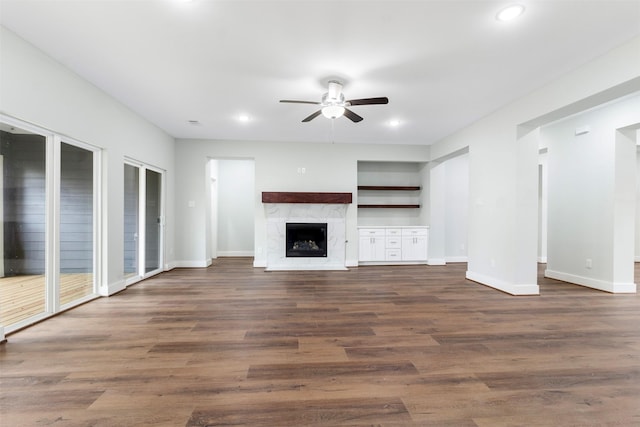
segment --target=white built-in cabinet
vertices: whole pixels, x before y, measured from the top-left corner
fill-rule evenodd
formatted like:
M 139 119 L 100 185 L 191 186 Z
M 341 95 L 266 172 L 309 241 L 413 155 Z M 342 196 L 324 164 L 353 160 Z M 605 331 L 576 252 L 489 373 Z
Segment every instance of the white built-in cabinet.
M 426 263 L 428 254 L 428 227 L 424 226 L 422 227 L 416 226 L 404 227 L 398 226 L 396 227 L 359 227 L 359 262 L 364 263 L 390 264 L 397 263 Z
M 427 256 L 428 228 L 410 228 L 408 229 L 402 229 L 402 261 L 427 261 Z
M 384 261 L 386 256 L 385 253 L 386 248 L 385 243 L 385 229 L 359 229 L 359 259 L 369 261 Z

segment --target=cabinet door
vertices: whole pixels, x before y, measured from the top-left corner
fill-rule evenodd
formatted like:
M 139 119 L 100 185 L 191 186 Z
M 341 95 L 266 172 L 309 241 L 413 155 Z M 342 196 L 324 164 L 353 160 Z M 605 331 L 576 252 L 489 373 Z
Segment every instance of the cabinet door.
M 385 261 L 385 237 L 380 237 L 360 236 L 359 241 L 359 261 Z
M 404 236 L 402 239 L 402 261 L 427 261 L 427 240 L 426 236 Z

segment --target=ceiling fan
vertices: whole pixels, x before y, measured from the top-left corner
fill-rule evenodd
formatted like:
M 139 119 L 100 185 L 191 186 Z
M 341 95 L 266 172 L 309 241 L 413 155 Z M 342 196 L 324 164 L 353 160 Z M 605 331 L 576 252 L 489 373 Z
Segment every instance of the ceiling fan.
M 309 122 L 321 114 L 328 118 L 333 119 L 337 118 L 343 115 L 354 122 L 360 122 L 364 118 L 346 107 L 362 105 L 387 104 L 389 102 L 387 97 L 368 98 L 347 100 L 342 92 L 342 83 L 332 79 L 328 83 L 328 91 L 322 97 L 321 102 L 292 100 L 280 100 L 281 103 L 291 103 L 310 104 L 321 105 L 320 109 L 302 120 L 302 122 Z

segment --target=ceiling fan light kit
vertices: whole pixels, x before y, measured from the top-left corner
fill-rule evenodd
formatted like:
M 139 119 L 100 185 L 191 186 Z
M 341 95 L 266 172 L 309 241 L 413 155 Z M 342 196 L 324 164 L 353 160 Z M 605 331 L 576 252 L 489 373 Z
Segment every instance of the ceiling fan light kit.
M 353 122 L 361 122 L 363 118 L 346 107 L 364 105 L 387 104 L 389 99 L 386 97 L 370 98 L 347 100 L 342 92 L 342 83 L 332 79 L 328 83 L 328 91 L 322 97 L 320 102 L 292 100 L 280 100 L 281 103 L 295 103 L 321 105 L 321 109 L 304 118 L 301 122 L 309 122 L 321 114 L 325 117 L 331 119 L 335 119 L 343 115 Z
M 330 119 L 334 119 L 339 117 L 343 115 L 345 111 L 345 107 L 343 107 L 339 105 L 331 105 L 324 107 L 321 109 L 323 116 Z

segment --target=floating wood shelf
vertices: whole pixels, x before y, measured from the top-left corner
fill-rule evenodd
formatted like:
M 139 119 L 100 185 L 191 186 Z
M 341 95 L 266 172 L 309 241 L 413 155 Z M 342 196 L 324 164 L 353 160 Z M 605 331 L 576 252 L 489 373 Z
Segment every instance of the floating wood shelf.
M 352 193 L 341 193 L 307 192 L 262 192 L 262 203 L 297 203 L 320 204 L 348 204 L 352 203 Z
M 360 190 L 370 190 L 391 191 L 417 191 L 422 188 L 419 186 L 368 186 L 362 185 L 357 187 L 359 191 Z
M 398 204 L 360 204 L 359 203 L 358 208 L 398 208 L 407 209 L 405 208 L 413 209 L 420 208 L 420 204 L 402 204 L 404 205 Z

